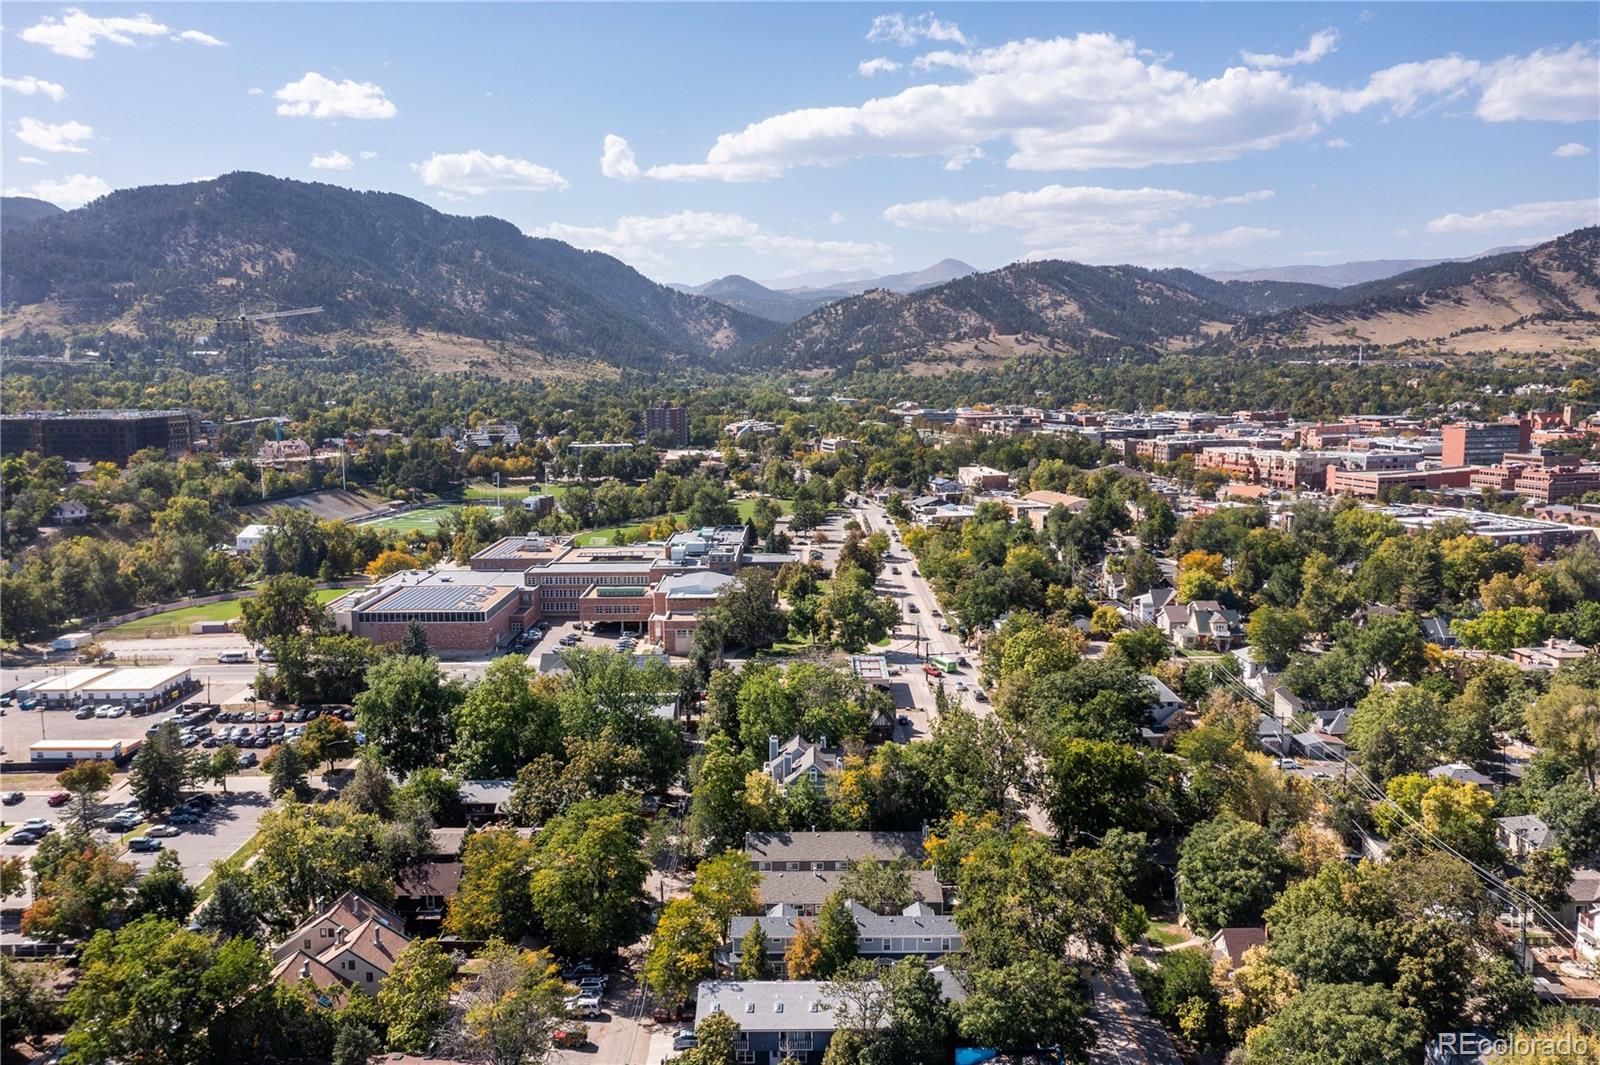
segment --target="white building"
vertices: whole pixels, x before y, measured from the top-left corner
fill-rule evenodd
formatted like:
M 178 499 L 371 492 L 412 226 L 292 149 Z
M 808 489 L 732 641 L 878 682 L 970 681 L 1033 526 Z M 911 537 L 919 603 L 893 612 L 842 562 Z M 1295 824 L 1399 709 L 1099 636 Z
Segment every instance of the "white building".
M 249 554 L 259 547 L 268 533 L 271 526 L 261 523 L 253 523 L 246 526 L 236 535 L 235 544 L 235 551 L 240 554 Z

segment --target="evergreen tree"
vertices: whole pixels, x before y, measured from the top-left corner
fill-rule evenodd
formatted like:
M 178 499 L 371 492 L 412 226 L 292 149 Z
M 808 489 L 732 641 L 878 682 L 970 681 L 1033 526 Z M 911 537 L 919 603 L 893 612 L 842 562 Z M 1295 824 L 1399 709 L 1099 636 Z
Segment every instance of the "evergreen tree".
M 855 958 L 858 950 L 857 928 L 850 904 L 841 892 L 834 892 L 824 903 L 819 912 L 816 926 L 819 949 L 817 976 L 824 978 L 833 975 Z
M 767 980 L 772 979 L 772 967 L 767 956 L 767 939 L 761 924 L 757 920 L 740 942 L 740 960 L 737 972 L 739 979 L 748 981 Z

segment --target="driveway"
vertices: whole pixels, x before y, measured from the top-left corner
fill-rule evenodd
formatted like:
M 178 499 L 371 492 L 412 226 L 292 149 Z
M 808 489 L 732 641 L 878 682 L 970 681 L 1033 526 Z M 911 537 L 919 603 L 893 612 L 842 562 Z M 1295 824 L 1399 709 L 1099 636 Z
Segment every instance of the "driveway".
M 1090 979 L 1092 1002 L 1090 1021 L 1098 1040 L 1089 1057 L 1090 1062 L 1107 1065 L 1184 1065 L 1166 1030 L 1149 1013 L 1125 961 L 1120 958 L 1109 973 L 1095 972 Z

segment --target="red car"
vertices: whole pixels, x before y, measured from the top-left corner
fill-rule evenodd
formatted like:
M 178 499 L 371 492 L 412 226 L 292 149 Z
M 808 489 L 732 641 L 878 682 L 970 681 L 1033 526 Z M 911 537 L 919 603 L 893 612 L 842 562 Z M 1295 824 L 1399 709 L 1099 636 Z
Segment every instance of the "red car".
M 275 723 L 283 721 L 283 711 L 275 710 L 268 714 L 267 721 Z
M 923 667 L 927 676 L 936 678 L 943 676 L 943 671 L 937 666 L 932 664 L 928 664 Z
M 51 794 L 47 800 L 47 804 L 52 807 L 59 807 L 64 805 L 71 801 L 71 796 L 69 792 L 62 791 Z

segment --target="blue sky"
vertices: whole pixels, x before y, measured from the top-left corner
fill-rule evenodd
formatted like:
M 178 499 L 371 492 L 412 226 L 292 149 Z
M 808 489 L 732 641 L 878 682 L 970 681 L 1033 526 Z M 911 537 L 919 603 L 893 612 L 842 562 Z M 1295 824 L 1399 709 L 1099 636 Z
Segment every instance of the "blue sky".
M 1370 258 L 1466 255 L 1595 223 L 1600 205 L 1600 17 L 1594 4 L 999 4 L 902 7 L 848 4 L 355 4 L 7 5 L 1 42 L 4 190 L 74 206 L 110 188 L 188 181 L 239 169 L 411 195 L 451 213 L 498 215 L 531 232 L 614 253 L 657 279 L 696 282 L 734 271 L 764 280 L 823 270 L 860 275 L 917 268 L 950 255 L 987 269 L 1029 256 L 1165 265 L 1318 263 Z

